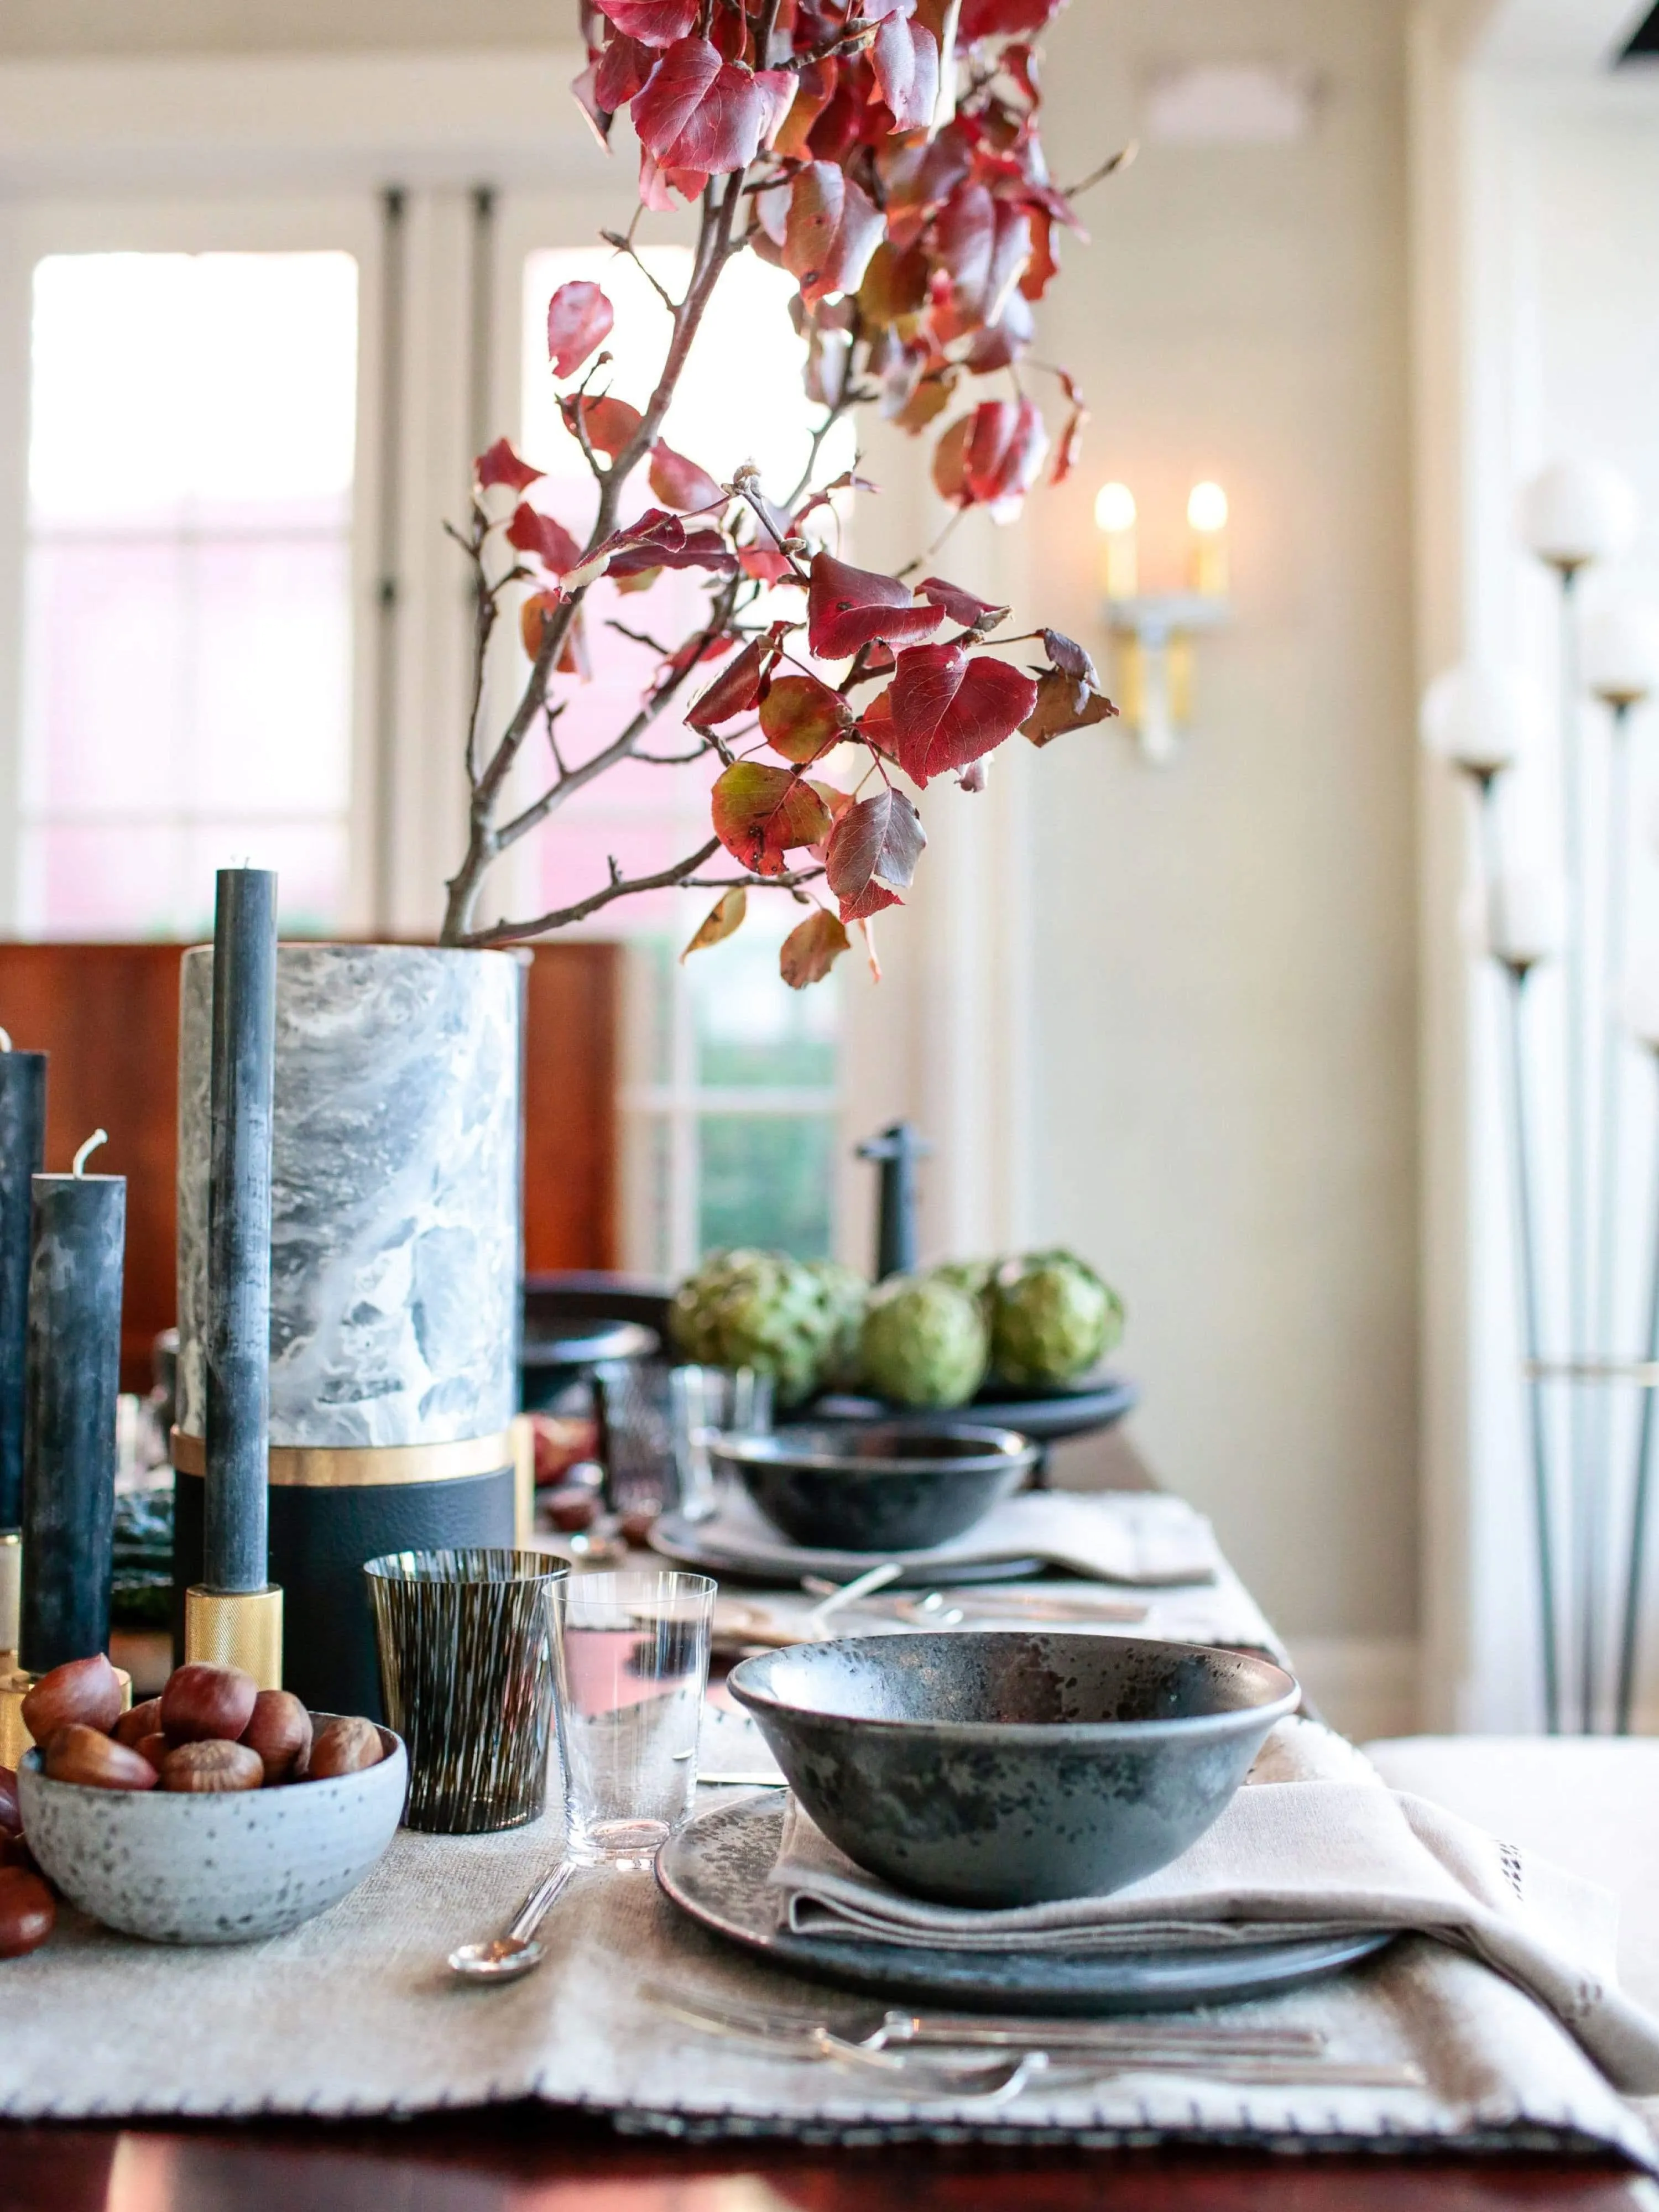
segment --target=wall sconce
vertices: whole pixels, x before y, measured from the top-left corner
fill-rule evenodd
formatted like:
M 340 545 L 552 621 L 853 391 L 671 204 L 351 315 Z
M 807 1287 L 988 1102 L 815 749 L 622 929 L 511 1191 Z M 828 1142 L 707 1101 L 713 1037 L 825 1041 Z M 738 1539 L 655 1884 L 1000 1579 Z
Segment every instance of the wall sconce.
M 1116 663 L 1113 689 L 1123 719 L 1135 732 L 1144 758 L 1158 765 L 1171 760 L 1191 719 L 1193 640 L 1197 633 L 1220 626 L 1228 617 L 1227 497 L 1220 484 L 1207 481 L 1194 486 L 1186 510 L 1191 535 L 1188 590 L 1141 594 L 1139 586 L 1136 503 L 1128 486 L 1116 482 L 1103 486 L 1096 500 L 1095 518 L 1101 541 L 1099 579 Z

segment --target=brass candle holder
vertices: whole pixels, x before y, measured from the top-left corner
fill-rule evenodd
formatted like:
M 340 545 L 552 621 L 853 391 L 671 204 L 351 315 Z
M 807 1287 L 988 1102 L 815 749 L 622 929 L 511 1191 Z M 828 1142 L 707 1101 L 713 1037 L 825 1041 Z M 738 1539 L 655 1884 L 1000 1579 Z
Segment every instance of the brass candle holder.
M 251 1675 L 260 1690 L 283 1687 L 283 1604 L 281 1586 L 269 1584 L 261 1591 L 224 1594 L 200 1585 L 189 1587 L 185 1593 L 185 1650 L 186 1662 L 234 1666 Z

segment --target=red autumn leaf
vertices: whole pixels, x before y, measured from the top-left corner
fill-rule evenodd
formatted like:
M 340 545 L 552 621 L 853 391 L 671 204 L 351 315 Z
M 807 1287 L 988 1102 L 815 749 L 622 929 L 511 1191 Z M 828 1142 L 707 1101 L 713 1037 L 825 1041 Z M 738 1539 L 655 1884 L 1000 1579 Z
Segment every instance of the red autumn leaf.
M 788 556 L 778 550 L 760 546 L 747 546 L 739 550 L 738 559 L 741 570 L 747 576 L 769 585 L 775 585 L 793 573 L 793 565 Z
M 893 644 L 915 641 L 934 635 L 944 619 L 939 610 L 916 599 L 904 585 L 891 576 L 860 570 L 821 550 L 811 562 L 808 605 L 809 647 L 814 657 L 831 660 L 845 659 L 878 639 Z
M 602 12 L 624 36 L 659 48 L 685 38 L 695 26 L 698 13 L 698 0 L 597 0 Z
M 568 428 L 575 435 L 578 415 L 590 447 L 613 459 L 624 448 L 640 426 L 641 417 L 638 410 L 623 400 L 610 396 L 597 398 L 568 396 L 560 400 L 561 411 Z
M 681 965 L 696 951 L 724 941 L 738 929 L 746 915 L 746 889 L 738 884 L 722 892 L 679 956 Z
M 1040 672 L 1036 679 L 1036 702 L 1031 713 L 1021 722 L 1021 731 L 1039 749 L 1060 735 L 1115 716 L 1118 709 L 1094 683 L 1054 667 Z
M 550 616 L 563 598 L 562 592 L 556 588 L 537 592 L 526 598 L 520 609 L 520 634 L 526 652 L 533 661 L 540 650 L 544 619 Z
M 1035 681 L 992 654 L 971 655 L 957 644 L 916 647 L 900 653 L 892 691 L 893 731 L 899 763 L 915 783 L 924 787 L 931 777 L 962 769 L 1001 744 L 1034 711 L 1038 690 Z
M 581 558 L 580 549 L 569 532 L 555 519 L 520 502 L 507 533 L 508 542 L 520 550 L 532 554 L 557 575 L 576 568 Z
M 883 234 L 883 216 L 867 194 L 833 163 L 816 160 L 799 173 L 792 184 L 782 251 L 784 266 L 800 281 L 802 297 L 811 305 L 834 294 L 856 291 Z
M 898 131 L 927 127 L 933 123 L 939 88 L 939 46 L 933 31 L 896 12 L 882 21 L 871 50 L 871 61 L 880 98 L 885 101 Z M 866 5 L 866 15 L 875 12 Z
M 666 657 L 663 665 L 664 674 L 681 676 L 704 661 L 723 658 L 733 652 L 740 641 L 728 635 L 710 636 L 701 631 L 694 634 Z
M 784 941 L 780 952 L 780 973 L 789 988 L 799 990 L 826 977 L 837 957 L 849 949 L 850 942 L 842 921 L 821 907 L 793 929 Z
M 612 329 L 615 316 L 611 301 L 598 283 L 586 280 L 573 280 L 559 286 L 552 295 L 548 307 L 547 328 L 549 356 L 554 374 L 561 379 L 571 375 L 590 356 Z
M 935 485 L 944 497 L 961 505 L 987 504 L 1006 512 L 1016 507 L 1040 470 L 1047 442 L 1039 409 L 1028 400 L 985 402 L 951 427 L 936 449 L 933 471 Z
M 723 501 L 726 496 L 720 484 L 706 471 L 659 440 L 652 448 L 648 479 L 652 491 L 665 507 L 688 511 L 706 509 Z
M 808 142 L 813 127 L 835 94 L 839 77 L 839 64 L 832 58 L 809 64 L 799 72 L 793 100 L 774 139 L 774 151 L 793 161 L 808 159 Z
M 1058 11 L 1064 0 L 963 0 L 957 35 L 963 45 L 983 39 L 1034 33 L 1045 27 Z
M 854 720 L 852 711 L 840 695 L 810 675 L 793 674 L 775 678 L 760 706 L 761 726 L 771 747 L 787 759 L 802 765 L 811 763 L 849 733 Z
M 752 640 L 706 689 L 684 718 L 689 726 L 707 735 L 718 726 L 756 708 L 762 693 L 772 652 L 766 640 Z
M 1073 408 L 1069 413 L 1057 447 L 1055 463 L 1049 480 L 1056 487 L 1065 482 L 1082 458 L 1083 432 L 1089 417 L 1089 410 L 1080 405 Z
M 566 578 L 568 585 L 585 584 L 608 572 L 613 579 L 625 578 L 653 568 L 699 568 L 727 574 L 736 570 L 736 557 L 719 532 L 706 527 L 689 532 L 679 517 L 653 507 L 603 542 Z
M 877 249 L 864 274 L 857 295 L 860 319 L 868 329 L 879 329 L 919 314 L 927 301 L 929 269 L 927 256 L 915 246 L 902 252 L 884 240 Z
M 969 629 L 983 632 L 994 629 L 1007 617 L 1011 608 L 985 601 L 960 586 L 939 577 L 927 577 L 915 587 L 916 595 L 939 608 L 950 618 Z
M 1044 647 L 1054 668 L 1078 680 L 1099 688 L 1099 677 L 1091 656 L 1085 647 L 1066 634 L 1051 628 L 1045 628 L 1041 634 Z
M 531 467 L 519 458 L 506 438 L 501 437 L 475 461 L 475 478 L 481 489 L 504 483 L 516 491 L 539 479 L 544 472 Z
M 710 40 L 685 36 L 668 46 L 633 107 L 633 122 L 643 149 L 661 171 L 683 171 L 705 176 L 744 168 L 757 152 L 762 131 L 771 119 L 773 101 L 743 65 L 725 62 Z
M 595 106 L 608 116 L 628 106 L 646 82 L 658 57 L 651 45 L 619 34 L 610 40 L 592 72 L 592 96 Z
M 797 95 L 799 79 L 793 71 L 780 70 L 756 70 L 753 82 L 763 95 L 764 105 L 759 140 L 761 149 L 774 149 L 790 115 Z
M 997 322 L 1003 313 L 1032 254 L 1031 222 L 1024 207 L 1013 200 L 997 198 L 981 183 L 968 182 L 955 191 L 936 223 L 936 252 L 950 280 L 948 299 L 933 317 L 939 338 L 945 343 Z
M 844 811 L 832 830 L 826 852 L 826 879 L 841 902 L 842 921 L 863 919 L 884 906 L 899 902 L 897 892 L 911 884 L 919 858 L 927 840 L 914 804 L 903 793 L 885 787 Z
M 732 763 L 716 781 L 712 792 L 712 823 L 723 845 L 752 873 L 768 876 L 783 872 L 787 851 L 814 843 L 829 830 L 830 817 L 821 799 L 808 783 L 792 772 L 750 760 Z

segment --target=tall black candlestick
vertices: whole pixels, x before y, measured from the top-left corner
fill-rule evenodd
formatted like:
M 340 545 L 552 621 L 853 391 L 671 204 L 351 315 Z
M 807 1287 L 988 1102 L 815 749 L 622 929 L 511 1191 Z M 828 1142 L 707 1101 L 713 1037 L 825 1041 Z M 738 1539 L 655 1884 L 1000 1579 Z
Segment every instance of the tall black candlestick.
M 932 1153 L 932 1146 L 920 1136 L 912 1124 L 902 1121 L 857 1146 L 857 1157 L 879 1163 L 880 1174 L 875 1272 L 878 1281 L 896 1273 L 914 1273 L 919 1263 L 917 1163 Z
M 46 1054 L 0 1049 L 0 1533 L 20 1527 L 22 1506 L 26 1342 L 31 1232 L 31 1179 L 43 1165 L 46 1068 Z
M 33 1227 L 28 1286 L 20 1663 L 33 1674 L 102 1651 L 108 1644 L 126 1183 L 121 1176 L 39 1174 L 32 1179 Z
M 218 872 L 213 976 L 206 1355 L 204 1584 L 212 1593 L 242 1594 L 265 1590 L 268 1573 L 267 1492 L 272 1145 L 276 956 L 276 874 L 243 867 Z

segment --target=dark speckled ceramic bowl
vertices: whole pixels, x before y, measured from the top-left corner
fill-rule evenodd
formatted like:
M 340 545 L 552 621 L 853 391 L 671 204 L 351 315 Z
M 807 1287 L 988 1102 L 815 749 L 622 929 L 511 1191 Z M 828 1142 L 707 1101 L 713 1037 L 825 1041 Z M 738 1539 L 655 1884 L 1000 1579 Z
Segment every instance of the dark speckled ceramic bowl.
M 931 1430 L 905 1424 L 846 1424 L 787 1426 L 767 1436 L 719 1437 L 710 1447 L 718 1463 L 740 1479 L 756 1505 L 788 1539 L 807 1548 L 883 1554 L 929 1549 L 965 1532 L 1023 1481 L 1036 1458 L 1036 1447 L 1010 1430 L 957 1425 Z
M 960 1632 L 851 1638 L 781 1650 L 741 1662 L 728 1678 L 733 1696 L 753 1715 L 801 1803 L 827 1836 L 856 1862 L 913 1894 L 959 1906 L 1005 1907 L 1110 1893 L 1170 1862 L 1215 1820 L 1237 1789 L 1270 1728 L 1298 1703 L 1297 1684 L 1270 1659 L 1232 1651 L 1093 1633 Z

